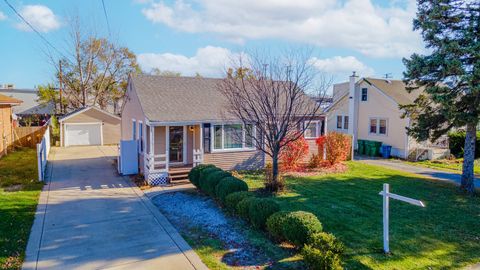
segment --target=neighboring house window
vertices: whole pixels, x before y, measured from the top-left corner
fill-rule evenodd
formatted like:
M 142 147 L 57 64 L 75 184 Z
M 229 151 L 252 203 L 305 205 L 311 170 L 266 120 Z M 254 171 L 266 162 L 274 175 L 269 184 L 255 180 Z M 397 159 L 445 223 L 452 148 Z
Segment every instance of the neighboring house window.
M 361 101 L 367 101 L 368 99 L 368 89 L 366 88 L 362 88 L 361 93 Z
M 244 149 L 250 149 L 254 147 L 254 143 L 252 137 L 246 135 L 246 130 L 251 133 L 253 132 L 253 136 L 255 136 L 255 130 L 253 125 L 231 124 L 225 124 L 221 125 L 213 125 L 213 150 L 221 150 Z
M 306 127 L 304 135 L 305 138 L 315 138 L 319 137 L 320 130 L 319 123 L 318 121 L 311 121 L 310 123 L 306 122 L 305 124 L 309 124 Z
M 369 133 L 373 134 L 386 135 L 387 133 L 387 121 L 386 119 L 376 118 L 371 118 L 370 121 Z
M 337 118 L 337 128 L 338 130 L 345 129 L 343 130 L 348 130 L 348 127 L 349 117 L 347 116 L 338 115 Z

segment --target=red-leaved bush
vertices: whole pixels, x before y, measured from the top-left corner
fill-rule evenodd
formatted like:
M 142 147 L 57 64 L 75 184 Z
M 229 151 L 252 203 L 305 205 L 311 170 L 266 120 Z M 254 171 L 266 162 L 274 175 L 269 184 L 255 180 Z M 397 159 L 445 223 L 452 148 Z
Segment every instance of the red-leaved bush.
M 279 158 L 282 165 L 283 170 L 288 171 L 296 171 L 302 168 L 302 163 L 309 152 L 309 147 L 307 142 L 303 136 L 299 136 L 297 140 L 291 142 L 284 146 L 280 153 Z M 298 134 L 293 134 L 289 136 L 298 136 Z M 288 139 L 292 137 L 288 137 Z
M 350 155 L 351 151 L 351 137 L 347 135 L 340 133 L 335 132 L 331 132 L 325 136 L 319 137 L 316 141 L 318 148 L 319 154 L 323 152 L 324 147 L 326 151 L 326 160 L 332 165 L 339 163 L 339 162 L 347 160 Z

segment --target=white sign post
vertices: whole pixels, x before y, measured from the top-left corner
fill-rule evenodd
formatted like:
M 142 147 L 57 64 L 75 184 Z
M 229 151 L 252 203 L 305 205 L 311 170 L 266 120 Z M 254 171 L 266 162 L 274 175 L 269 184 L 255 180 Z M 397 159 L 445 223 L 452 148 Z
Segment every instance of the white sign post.
M 422 201 L 413 199 L 399 195 L 395 194 L 389 192 L 389 184 L 384 183 L 383 186 L 383 190 L 378 194 L 383 196 L 383 227 L 384 249 L 385 254 L 390 252 L 389 245 L 389 198 L 395 199 L 415 205 L 423 207 L 425 207 L 424 203 Z

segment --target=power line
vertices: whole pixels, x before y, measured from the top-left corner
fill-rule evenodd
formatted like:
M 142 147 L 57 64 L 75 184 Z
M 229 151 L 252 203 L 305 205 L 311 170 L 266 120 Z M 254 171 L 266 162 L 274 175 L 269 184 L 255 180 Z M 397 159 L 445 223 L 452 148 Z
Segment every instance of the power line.
M 8 1 L 9 0 L 4 0 L 4 1 L 20 19 L 36 33 L 44 42 L 60 54 L 64 57 L 65 57 L 61 51 L 59 50 L 49 41 L 23 17 Z
M 111 33 L 110 28 L 110 26 L 107 13 L 104 0 L 101 1 L 102 3 L 104 14 L 106 21 L 108 32 L 110 37 Z

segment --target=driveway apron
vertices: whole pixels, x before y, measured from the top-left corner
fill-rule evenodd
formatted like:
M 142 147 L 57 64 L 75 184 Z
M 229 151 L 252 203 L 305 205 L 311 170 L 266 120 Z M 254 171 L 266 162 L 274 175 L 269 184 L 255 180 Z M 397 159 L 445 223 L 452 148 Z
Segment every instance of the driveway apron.
M 49 182 L 42 192 L 28 245 L 23 269 L 202 269 L 206 268 L 195 254 L 166 219 L 157 211 L 139 189 L 131 185 L 128 179 L 118 175 L 115 169 L 114 160 L 117 150 L 114 146 L 89 146 L 84 147 L 54 148 L 51 157 L 49 172 Z

